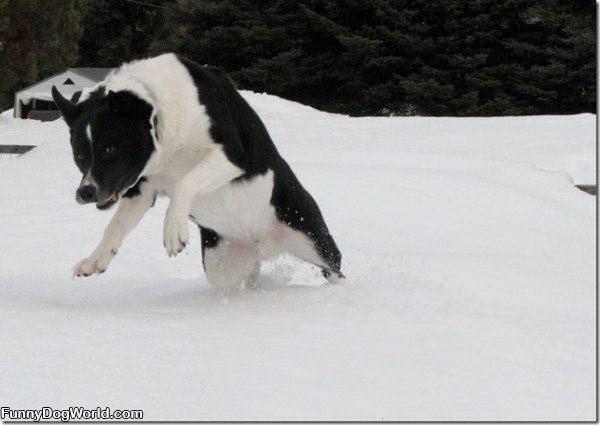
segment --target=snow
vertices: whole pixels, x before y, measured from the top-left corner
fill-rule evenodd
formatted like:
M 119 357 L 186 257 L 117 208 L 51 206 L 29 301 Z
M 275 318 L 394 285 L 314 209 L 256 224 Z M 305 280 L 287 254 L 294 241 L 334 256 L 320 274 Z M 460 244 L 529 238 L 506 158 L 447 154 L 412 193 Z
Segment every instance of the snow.
M 11 119 L 8 111 L 0 116 L 0 143 L 40 145 L 18 159 L 0 160 L 0 207 L 2 266 L 0 270 L 0 324 L 2 379 L 0 405 L 23 408 L 79 406 L 143 409 L 147 420 L 595 420 L 595 198 L 576 189 L 573 184 L 595 182 L 595 115 L 488 118 L 355 118 L 325 113 L 268 95 L 243 92 L 266 123 L 279 149 L 317 200 L 342 253 L 347 285 L 327 285 L 316 269 L 287 257 L 263 266 L 261 288 L 220 299 L 207 284 L 202 271 L 197 231 L 188 249 L 173 260 L 166 257 L 160 235 L 167 200 L 161 199 L 126 241 L 105 275 L 72 280 L 70 269 L 75 262 L 92 251 L 112 213 L 76 205 L 73 192 L 81 178 L 71 160 L 67 127 L 61 121 L 44 123 Z
M 17 119 L 13 118 L 13 110 L 11 109 L 0 113 L 0 145 L 31 145 L 36 146 L 46 142 L 49 133 L 58 135 L 54 140 L 60 140 L 60 135 L 64 135 L 64 122 L 60 121 L 48 122 L 44 122 L 28 119 Z

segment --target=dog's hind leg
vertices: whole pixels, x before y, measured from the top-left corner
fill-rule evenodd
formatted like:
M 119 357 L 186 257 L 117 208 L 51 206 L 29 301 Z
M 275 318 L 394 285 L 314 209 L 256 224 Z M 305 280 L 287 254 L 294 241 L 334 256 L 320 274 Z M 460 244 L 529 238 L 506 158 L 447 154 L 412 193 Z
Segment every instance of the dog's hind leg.
M 239 288 L 242 282 L 254 273 L 256 269 L 256 265 L 258 261 L 258 253 L 255 245 L 251 243 L 224 237 L 212 230 L 205 227 L 199 226 L 201 232 L 203 264 L 208 282 L 221 293 L 227 293 Z
M 313 241 L 318 254 L 326 265 L 322 269 L 323 276 L 331 283 L 340 283 L 344 282 L 345 278 L 341 271 L 341 254 L 338 248 L 324 223 L 323 226 L 313 234 L 308 237 L 313 240 Z
M 313 233 L 306 236 L 313 241 L 316 253 L 321 260 L 321 263 L 316 265 L 321 265 L 321 271 L 323 276 L 332 284 L 341 283 L 345 282 L 345 277 L 341 271 L 341 254 L 327 228 L 324 228 L 322 231 Z
M 276 208 L 276 214 L 280 224 L 280 230 L 284 237 L 278 237 L 281 252 L 287 252 L 303 260 L 316 265 L 322 269 L 323 276 L 331 283 L 343 282 L 344 276 L 341 272 L 341 254 L 330 233 L 316 201 L 301 185 L 289 169 L 284 169 L 280 178 L 288 181 L 287 185 L 281 184 L 275 188 L 272 201 Z
M 286 225 L 280 224 L 285 228 L 284 233 L 285 235 L 280 239 L 282 252 L 286 252 L 300 259 L 318 266 L 321 270 L 324 277 L 331 283 L 338 283 L 343 282 L 345 278 L 340 269 L 341 265 L 341 254 L 326 227 L 316 228 L 306 231 L 294 229 Z
M 258 287 L 260 275 L 260 262 L 257 261 L 254 265 L 248 276 L 246 277 L 245 282 L 245 287 L 248 289 L 255 289 Z

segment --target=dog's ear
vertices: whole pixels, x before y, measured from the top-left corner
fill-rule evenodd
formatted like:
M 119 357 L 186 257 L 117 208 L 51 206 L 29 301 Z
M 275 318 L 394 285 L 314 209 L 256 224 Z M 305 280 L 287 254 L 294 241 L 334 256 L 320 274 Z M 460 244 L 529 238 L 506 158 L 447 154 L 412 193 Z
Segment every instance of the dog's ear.
M 61 94 L 55 86 L 52 86 L 52 96 L 54 101 L 61 113 L 66 123 L 71 127 L 80 114 L 80 111 L 77 105 L 71 102 L 67 99 L 61 95 Z
M 152 111 L 152 106 L 147 102 L 141 99 L 129 91 L 124 90 L 115 92 L 109 91 L 107 99 L 109 107 L 120 114 L 131 117 L 146 120 L 150 118 Z

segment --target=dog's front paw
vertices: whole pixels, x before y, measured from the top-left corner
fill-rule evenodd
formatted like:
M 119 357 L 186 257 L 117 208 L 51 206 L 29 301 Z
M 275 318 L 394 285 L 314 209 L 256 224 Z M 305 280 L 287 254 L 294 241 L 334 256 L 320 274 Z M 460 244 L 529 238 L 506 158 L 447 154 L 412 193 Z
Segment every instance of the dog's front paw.
M 89 257 L 80 261 L 73 267 L 73 274 L 78 277 L 85 276 L 89 276 L 93 274 L 100 274 L 104 272 L 107 268 L 112 258 L 116 254 L 116 250 L 108 250 L 94 253 Z
M 169 209 L 167 212 L 164 223 L 164 245 L 169 256 L 169 257 L 174 256 L 181 252 L 185 247 L 189 240 L 189 236 L 187 218 L 187 214 L 177 214 L 176 211 Z

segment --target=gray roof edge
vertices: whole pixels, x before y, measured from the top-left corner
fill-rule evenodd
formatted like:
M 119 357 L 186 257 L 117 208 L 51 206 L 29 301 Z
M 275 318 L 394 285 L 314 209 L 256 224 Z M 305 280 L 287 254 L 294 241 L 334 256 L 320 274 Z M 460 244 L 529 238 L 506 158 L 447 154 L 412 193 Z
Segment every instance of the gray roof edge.
M 26 87 L 19 90 L 15 92 L 15 97 L 20 93 L 28 90 L 31 88 L 36 86 L 57 76 L 62 74 L 67 71 L 62 71 L 62 72 L 54 74 L 51 75 Z
M 77 67 L 75 68 L 69 68 L 68 70 L 84 77 L 93 81 L 98 82 L 104 80 L 109 73 L 116 68 L 102 67 Z
M 70 71 L 75 73 L 95 82 L 103 81 L 109 73 L 116 68 L 105 68 L 83 67 L 77 67 L 75 68 L 68 68 L 60 72 L 53 74 L 34 83 L 15 92 L 15 96 L 24 91 L 26 91 L 38 85 L 64 73 Z M 97 74 L 102 76 L 98 80 L 85 74 L 85 71 L 81 72 L 81 70 L 99 70 Z

